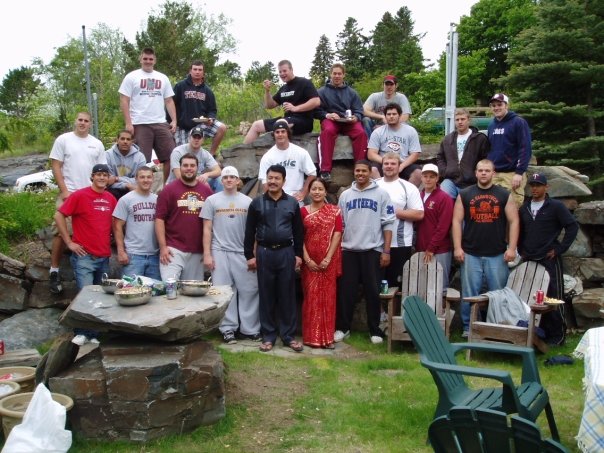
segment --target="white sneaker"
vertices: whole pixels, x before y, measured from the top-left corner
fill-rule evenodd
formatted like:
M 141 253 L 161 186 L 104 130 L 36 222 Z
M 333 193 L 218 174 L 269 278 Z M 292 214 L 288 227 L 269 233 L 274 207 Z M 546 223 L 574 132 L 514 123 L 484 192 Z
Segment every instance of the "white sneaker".
M 99 343 L 100 345 L 100 341 L 96 338 L 90 338 L 88 341 L 92 344 L 98 345 Z
M 334 334 L 334 342 L 340 342 L 349 337 L 350 335 L 350 331 L 342 332 L 344 331 L 336 330 Z
M 379 344 L 383 343 L 383 338 L 380 336 L 371 336 L 370 339 L 373 344 Z
M 469 332 L 466 330 L 465 329 L 462 333 L 462 338 L 468 338 L 469 336 Z
M 82 346 L 88 341 L 86 336 L 80 334 L 75 336 L 74 337 L 71 342 L 79 346 Z

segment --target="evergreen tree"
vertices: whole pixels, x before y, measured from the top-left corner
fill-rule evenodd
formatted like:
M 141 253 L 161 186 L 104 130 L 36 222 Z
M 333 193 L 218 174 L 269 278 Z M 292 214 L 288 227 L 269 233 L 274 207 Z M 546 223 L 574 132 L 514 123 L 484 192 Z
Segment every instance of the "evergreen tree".
M 402 6 L 393 17 L 388 11 L 383 16 L 381 20 L 376 26 L 371 36 L 370 57 L 367 66 L 373 73 L 392 73 L 401 79 L 407 74 L 418 72 L 423 69 L 423 56 L 419 42 L 422 36 L 413 34 L 414 23 L 409 8 Z
M 315 53 L 309 75 L 315 86 L 320 86 L 324 85 L 330 74 L 330 68 L 333 63 L 334 54 L 329 39 L 324 34 L 319 38 L 319 42 L 316 48 Z
M 17 69 L 11 69 L 4 78 L 0 87 L 0 108 L 9 115 L 21 119 L 25 119 L 31 112 L 35 105 L 33 101 L 41 85 L 41 81 L 36 77 L 33 68 L 23 66 Z
M 529 122 L 533 133 L 535 153 L 540 164 L 566 165 L 592 176 L 590 184 L 598 196 L 604 195 L 604 178 L 602 174 L 604 155 L 604 123 L 604 3 L 600 0 L 542 0 L 536 10 L 536 24 L 521 34 L 517 47 L 510 52 L 509 62 L 512 66 L 510 73 L 503 80 L 517 95 L 522 104 L 518 106 Z
M 349 17 L 346 21 L 343 30 L 338 34 L 336 44 L 336 53 L 338 60 L 342 62 L 346 68 L 346 79 L 348 83 L 352 84 L 356 81 L 361 79 L 366 71 L 366 64 L 368 57 L 368 45 L 369 39 L 362 34 L 362 29 L 359 29 L 356 19 Z
M 270 80 L 274 83 L 278 82 L 277 81 L 276 69 L 273 63 L 269 61 L 262 66 L 259 61 L 253 61 L 250 68 L 245 75 L 245 81 L 248 83 L 261 83 L 265 80 Z
M 506 74 L 509 69 L 509 64 L 506 60 L 508 52 L 513 45 L 515 39 L 521 31 L 533 25 L 535 21 L 534 12 L 536 0 L 480 0 L 472 7 L 470 16 L 463 16 L 457 28 L 459 43 L 458 47 L 460 56 L 468 56 L 482 59 L 486 52 L 486 65 L 480 67 L 481 72 L 475 82 L 473 97 L 480 103 L 486 105 L 491 96 L 499 89 L 493 80 Z

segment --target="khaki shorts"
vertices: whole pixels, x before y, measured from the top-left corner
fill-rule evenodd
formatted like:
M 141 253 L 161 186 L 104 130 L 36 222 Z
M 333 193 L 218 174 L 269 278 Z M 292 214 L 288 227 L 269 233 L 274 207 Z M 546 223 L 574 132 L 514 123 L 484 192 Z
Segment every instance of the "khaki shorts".
M 515 174 L 514 172 L 496 172 L 493 178 L 493 184 L 499 185 L 503 187 L 510 192 L 518 208 L 520 208 L 524 200 L 525 188 L 527 181 L 527 177 L 526 173 L 522 175 L 522 180 L 520 186 L 516 190 L 512 190 L 512 179 Z
M 66 217 L 66 220 L 68 232 L 70 236 L 73 235 L 73 231 L 72 226 L 71 217 Z M 60 233 L 59 232 L 55 221 L 53 219 L 53 221 L 51 226 L 53 235 L 56 236 L 60 237 Z M 56 200 L 55 205 L 57 209 L 58 210 L 61 205 L 62 205 L 64 201 L 59 195 Z

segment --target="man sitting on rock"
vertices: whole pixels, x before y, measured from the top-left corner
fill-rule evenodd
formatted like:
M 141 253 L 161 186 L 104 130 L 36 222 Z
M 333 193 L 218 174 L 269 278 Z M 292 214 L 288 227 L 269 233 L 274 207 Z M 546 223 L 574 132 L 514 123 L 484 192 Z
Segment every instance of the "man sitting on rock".
M 333 157 L 336 141 L 339 133 L 351 138 L 354 161 L 365 159 L 367 147 L 367 136 L 361 122 L 363 118 L 363 105 L 358 93 L 344 82 L 345 74 L 345 66 L 340 63 L 335 63 L 331 69 L 330 79 L 325 86 L 319 89 L 319 95 L 321 99 L 321 105 L 317 115 L 321 122 L 321 131 L 318 143 L 320 171 L 321 178 L 327 181 L 331 181 L 331 174 Z
M 274 124 L 273 134 L 275 141 L 275 145 L 268 150 L 260 160 L 258 179 L 262 181 L 264 190 L 266 192 L 266 175 L 268 168 L 272 165 L 282 165 L 286 170 L 286 177 L 283 191 L 289 195 L 293 196 L 299 203 L 303 204 L 305 198 L 308 194 L 309 186 L 316 177 L 316 168 L 309 153 L 305 149 L 290 142 L 290 139 L 292 134 L 285 119 L 280 119 Z
M 110 172 L 110 176 L 108 182 L 108 191 L 118 200 L 124 195 L 136 188 L 136 182 L 135 177 L 138 169 L 146 165 L 146 158 L 139 149 L 133 142 L 134 136 L 129 130 L 123 130 L 118 133 L 117 142 L 106 153 L 107 162 Z

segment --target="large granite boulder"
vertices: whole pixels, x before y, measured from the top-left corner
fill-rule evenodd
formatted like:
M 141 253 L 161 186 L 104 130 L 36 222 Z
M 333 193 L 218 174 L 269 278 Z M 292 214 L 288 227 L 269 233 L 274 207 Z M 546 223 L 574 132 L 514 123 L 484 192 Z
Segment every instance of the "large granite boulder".
M 573 308 L 578 328 L 585 329 L 593 327 L 597 327 L 604 326 L 604 288 L 592 288 L 588 289 L 585 289 L 581 294 L 574 297 L 573 300 Z
M 593 201 L 580 204 L 574 213 L 577 219 L 581 224 L 600 225 L 604 225 L 604 201 L 600 200 L 601 201 Z
M 187 341 L 198 339 L 204 334 L 218 327 L 232 297 L 232 288 L 228 286 L 215 286 L 207 295 L 200 297 L 191 297 L 180 295 L 171 301 L 164 296 L 154 296 L 149 303 L 137 306 L 120 306 L 113 295 L 104 293 L 99 285 L 91 285 L 83 288 L 61 317 L 60 322 L 66 326 L 92 329 L 101 332 L 113 332 L 138 335 L 164 341 Z
M 585 177 L 577 172 L 567 167 L 561 166 L 545 166 L 529 165 L 527 172 L 529 176 L 534 173 L 542 173 L 546 175 L 549 187 L 548 194 L 554 198 L 558 198 L 584 196 L 588 196 L 592 194 L 591 190 L 585 185 Z M 530 187 L 527 183 L 525 190 L 525 196 L 531 197 Z
M 53 339 L 57 336 L 69 330 L 60 325 L 58 320 L 62 312 L 59 308 L 46 308 L 44 309 L 33 309 L 18 313 L 0 322 L 0 338 L 4 339 L 6 351 L 10 351 L 20 349 L 27 349 L 34 348 Z
M 172 434 L 182 434 L 203 425 L 215 423 L 225 416 L 224 379 L 224 364 L 219 354 L 210 343 L 203 341 L 181 344 L 139 341 L 129 338 L 123 341 L 117 340 L 102 344 L 96 349 L 75 362 L 69 369 L 50 379 L 49 386 L 51 391 L 69 395 L 74 401 L 74 407 L 68 413 L 71 428 L 78 436 L 94 439 L 120 439 L 142 442 Z

